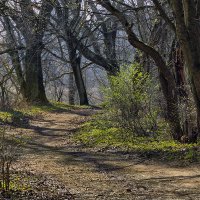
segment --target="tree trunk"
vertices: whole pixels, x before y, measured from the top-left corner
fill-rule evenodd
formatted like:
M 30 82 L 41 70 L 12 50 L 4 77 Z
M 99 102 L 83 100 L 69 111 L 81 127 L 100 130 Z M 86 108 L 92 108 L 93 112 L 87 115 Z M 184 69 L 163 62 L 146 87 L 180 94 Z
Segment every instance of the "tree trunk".
M 177 97 L 175 84 L 169 84 L 169 81 L 160 73 L 159 72 L 159 77 L 161 85 L 162 91 L 164 95 L 166 102 L 166 107 L 167 121 L 169 122 L 172 134 L 172 137 L 174 140 L 181 141 L 181 138 L 183 134 L 182 128 L 181 128 L 179 112 L 178 105 L 178 97 Z M 172 79 L 172 83 L 174 82 L 173 77 L 171 77 Z
M 48 101 L 46 97 L 43 81 L 43 75 L 42 68 L 41 57 L 42 49 L 40 45 L 36 45 L 38 46 L 30 47 L 31 48 L 27 49 L 25 59 L 25 65 L 26 85 L 26 93 L 25 91 L 26 100 L 31 103 L 39 103 L 43 104 L 48 103 Z
M 20 93 L 21 93 L 24 99 L 25 99 L 26 84 L 23 74 L 20 61 L 18 52 L 17 51 L 15 52 L 10 53 L 10 55 L 12 62 L 13 66 L 14 66 L 17 78 L 20 89 Z
M 80 101 L 80 105 L 89 105 L 87 94 L 85 86 L 82 75 L 80 64 L 80 60 L 81 58 L 80 57 L 73 59 L 71 62 L 71 64 L 73 71 L 75 79 L 76 86 L 78 91 Z
M 185 61 L 189 76 L 195 103 L 196 104 L 197 112 L 197 120 L 198 132 L 200 132 L 200 80 L 199 82 L 200 74 L 200 28 L 199 24 L 200 12 L 200 5 L 193 0 L 187 1 L 177 1 L 171 0 L 170 2 L 175 16 L 176 22 L 176 31 L 178 39 L 182 49 Z M 194 134 L 197 139 L 197 137 L 196 130 L 195 132 L 194 130 Z
M 74 105 L 75 103 L 75 94 L 74 79 L 74 74 L 70 73 L 69 76 L 69 94 L 68 92 L 69 99 L 69 103 L 70 105 Z
M 20 12 L 10 13 L 9 17 L 10 16 L 15 23 L 12 27 L 16 26 L 17 28 L 23 36 L 23 38 L 26 44 L 25 67 L 25 79 L 26 83 L 25 96 L 27 102 L 34 103 L 39 103 L 44 104 L 48 103 L 46 96 L 44 87 L 43 82 L 43 76 L 41 58 L 42 51 L 45 45 L 42 43 L 45 32 L 50 19 L 51 13 L 53 9 L 53 2 L 49 1 L 41 1 L 36 13 L 33 4 L 32 6 L 32 1 L 25 1 L 19 1 L 17 11 L 19 8 Z
M 68 39 L 66 42 L 68 48 L 69 56 L 70 63 L 72 68 L 75 80 L 76 85 L 78 92 L 80 101 L 80 105 L 89 105 L 86 88 L 85 87 L 84 81 L 82 76 L 81 65 L 81 56 L 77 54 L 77 44 L 75 45 L 72 40 L 72 35 L 70 31 L 66 30 L 66 35 Z

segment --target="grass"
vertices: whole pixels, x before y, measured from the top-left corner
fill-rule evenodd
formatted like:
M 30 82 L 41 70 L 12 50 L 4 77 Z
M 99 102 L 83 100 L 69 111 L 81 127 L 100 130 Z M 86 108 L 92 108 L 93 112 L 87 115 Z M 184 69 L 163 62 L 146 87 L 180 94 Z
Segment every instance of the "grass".
M 198 150 L 199 143 L 197 144 L 184 144 L 176 142 L 169 138 L 167 139 L 165 132 L 160 132 L 158 136 L 152 137 L 135 137 L 131 133 L 119 128 L 112 127 L 111 123 L 101 117 L 96 116 L 90 121 L 85 123 L 82 127 L 81 131 L 75 136 L 75 139 L 80 141 L 87 146 L 91 147 L 108 148 L 113 148 L 123 150 L 123 151 L 134 152 L 146 157 L 156 157 L 163 160 L 181 160 L 185 162 L 190 162 L 199 161 L 200 157 L 200 153 Z
M 0 110 L 0 121 L 2 122 L 6 122 L 18 124 L 22 122 L 24 120 L 22 119 L 34 117 L 41 115 L 43 113 L 61 111 L 68 111 L 72 109 L 78 109 L 87 108 L 88 106 L 69 105 L 64 103 L 58 102 L 52 102 L 48 105 L 35 105 L 31 106 L 25 105 L 24 107 L 20 106 L 19 108 L 15 108 L 6 110 Z

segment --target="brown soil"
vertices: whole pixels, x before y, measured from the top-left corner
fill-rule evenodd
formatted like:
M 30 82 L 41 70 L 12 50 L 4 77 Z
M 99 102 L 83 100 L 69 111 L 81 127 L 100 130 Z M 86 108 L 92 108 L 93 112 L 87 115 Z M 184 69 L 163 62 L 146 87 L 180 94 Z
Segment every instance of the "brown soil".
M 19 164 L 19 166 L 33 173 L 48 175 L 57 179 L 69 189 L 70 193 L 74 195 L 75 199 L 99 200 L 120 199 L 126 200 L 131 199 L 135 200 L 139 199 L 146 200 L 154 199 L 167 200 L 200 199 L 200 170 L 198 166 L 188 167 L 174 167 L 161 163 L 139 159 L 137 156 L 124 154 L 115 150 L 111 151 L 102 152 L 95 149 L 89 149 L 85 148 L 79 143 L 72 140 L 72 136 L 79 127 L 94 111 L 90 109 L 77 110 L 57 112 L 48 113 L 37 119 L 31 120 L 29 129 L 18 129 L 19 132 L 29 137 L 26 147 L 25 153 Z

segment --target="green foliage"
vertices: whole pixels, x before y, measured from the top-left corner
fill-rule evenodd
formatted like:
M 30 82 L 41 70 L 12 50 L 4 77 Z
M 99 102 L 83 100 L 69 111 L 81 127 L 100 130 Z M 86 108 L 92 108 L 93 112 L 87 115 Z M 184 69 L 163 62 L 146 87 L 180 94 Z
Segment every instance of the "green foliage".
M 159 159 L 170 160 L 182 160 L 185 162 L 189 162 L 198 161 L 200 154 L 198 151 L 198 144 L 183 144 L 173 141 L 170 137 L 170 130 L 168 124 L 158 114 L 159 111 L 156 105 L 157 86 L 152 81 L 149 74 L 142 71 L 139 65 L 136 64 L 129 67 L 123 67 L 120 73 L 115 77 L 110 77 L 110 87 L 105 90 L 106 97 L 106 101 L 104 104 L 105 110 L 101 113 L 93 117 L 92 120 L 84 124 L 81 130 L 77 135 L 76 138 L 84 144 L 90 146 L 101 148 L 107 147 L 108 148 L 119 148 L 126 151 L 133 151 L 148 157 L 158 157 Z
M 118 148 L 125 151 L 138 153 L 143 156 L 147 157 L 151 157 L 155 158 L 156 157 L 163 160 L 173 161 L 174 160 L 182 161 L 183 163 L 194 162 L 199 161 L 200 155 L 198 148 L 199 144 L 182 144 L 171 139 L 168 139 L 161 134 L 154 137 L 150 137 L 142 136 L 144 137 L 135 136 L 128 131 L 122 128 L 117 128 L 112 126 L 112 122 L 106 120 L 104 114 L 100 114 L 94 117 L 91 121 L 85 123 L 82 127 L 80 131 L 76 136 L 75 139 L 79 141 L 87 146 L 99 148 Z
M 132 131 L 133 134 L 140 136 L 148 135 L 148 132 L 156 131 L 157 127 L 158 109 L 153 101 L 153 95 L 156 95 L 157 90 L 157 86 L 153 83 L 149 74 L 144 72 L 139 64 L 134 64 L 130 66 L 124 66 L 118 74 L 119 75 L 110 77 L 110 88 L 105 89 L 105 93 L 106 99 L 105 106 L 109 114 L 108 116 L 113 122 L 114 126 L 115 126 Z

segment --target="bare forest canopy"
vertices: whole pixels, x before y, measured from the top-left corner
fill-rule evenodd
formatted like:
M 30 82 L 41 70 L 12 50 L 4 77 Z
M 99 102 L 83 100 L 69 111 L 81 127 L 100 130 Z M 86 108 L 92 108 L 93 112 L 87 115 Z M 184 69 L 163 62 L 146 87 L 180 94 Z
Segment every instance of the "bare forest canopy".
M 158 88 L 156 95 L 152 101 L 159 109 L 159 117 L 164 118 L 168 123 L 174 140 L 189 142 L 196 142 L 200 127 L 200 4 L 198 0 L 182 1 L 164 0 L 36 0 L 0 0 L 0 98 L 1 108 L 10 107 L 23 101 L 33 104 L 47 104 L 52 101 L 66 102 L 70 104 L 97 105 L 104 101 L 104 95 L 101 88 L 111 87 L 110 95 L 113 91 L 119 92 L 116 88 L 116 82 L 120 86 L 117 80 L 126 80 L 121 71 L 133 64 L 140 66 L 137 73 L 149 74 L 153 87 Z M 144 103 L 139 106 L 130 101 L 131 117 L 135 118 L 144 107 Z M 127 107 L 117 107 L 123 116 L 123 112 Z M 117 105 L 124 101 L 119 99 Z M 114 77 L 120 78 L 115 81 Z M 132 91 L 127 89 L 126 93 Z M 140 92 L 146 89 L 142 88 Z

